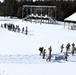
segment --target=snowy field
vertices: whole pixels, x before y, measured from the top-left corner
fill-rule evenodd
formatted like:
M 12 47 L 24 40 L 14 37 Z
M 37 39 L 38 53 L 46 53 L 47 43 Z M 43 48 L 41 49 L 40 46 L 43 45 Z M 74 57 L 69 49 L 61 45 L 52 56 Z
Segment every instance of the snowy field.
M 25 29 L 27 25 L 28 29 L 28 35 L 25 35 L 25 33 L 20 33 L 7 30 L 9 29 L 1 28 L 1 25 L 0 28 L 0 74 L 3 75 L 76 75 L 75 68 L 76 70 L 76 55 L 72 56 L 71 53 L 71 51 L 69 52 L 68 61 L 62 60 L 55 60 L 55 56 L 58 55 L 63 55 L 63 53 L 60 53 L 60 48 L 61 44 L 64 44 L 65 47 L 67 43 L 73 44 L 72 43 L 74 42 L 76 45 L 76 31 L 70 30 L 68 30 L 68 27 L 66 23 L 66 27 L 64 30 L 64 23 L 60 22 L 58 22 L 58 24 L 54 25 L 56 24 L 45 24 L 26 22 L 19 19 L 11 19 L 8 17 L 4 19 L 2 16 L 0 19 L 0 25 L 5 23 L 9 23 L 13 24 L 12 23 L 16 25 L 20 25 L 19 26 L 21 30 L 23 26 Z M 48 47 L 49 47 L 52 46 L 52 60 L 49 62 L 46 61 L 46 59 L 42 59 L 42 56 L 39 56 L 39 53 L 38 48 L 40 47 L 44 47 L 46 50 L 46 55 L 48 55 Z M 64 53 L 66 49 L 67 48 L 64 48 Z

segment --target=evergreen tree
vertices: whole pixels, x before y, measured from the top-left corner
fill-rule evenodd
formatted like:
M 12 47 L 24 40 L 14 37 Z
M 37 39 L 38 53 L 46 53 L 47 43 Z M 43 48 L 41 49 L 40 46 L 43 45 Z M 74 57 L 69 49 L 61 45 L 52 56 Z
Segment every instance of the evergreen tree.
M 8 16 L 12 16 L 10 17 L 15 16 L 16 16 L 17 10 L 17 1 L 15 0 L 4 0 L 5 6 L 5 15 Z
M 17 11 L 17 16 L 18 18 L 22 18 L 22 7 L 19 7 Z

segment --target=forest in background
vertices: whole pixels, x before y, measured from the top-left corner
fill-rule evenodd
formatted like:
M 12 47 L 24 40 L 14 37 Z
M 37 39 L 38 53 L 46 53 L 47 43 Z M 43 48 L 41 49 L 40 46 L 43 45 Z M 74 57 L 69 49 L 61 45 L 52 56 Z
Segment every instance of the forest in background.
M 69 16 L 75 12 L 76 12 L 76 2 L 74 1 L 34 1 L 36 2 L 31 1 L 21 0 L 22 1 L 12 0 L 4 0 L 4 2 L 2 3 L 0 3 L 0 16 L 9 16 L 13 17 L 14 16 L 15 17 L 22 18 L 22 6 L 25 5 L 39 5 L 52 6 L 56 6 L 57 7 L 56 12 L 56 18 L 58 21 L 62 21 L 67 17 Z

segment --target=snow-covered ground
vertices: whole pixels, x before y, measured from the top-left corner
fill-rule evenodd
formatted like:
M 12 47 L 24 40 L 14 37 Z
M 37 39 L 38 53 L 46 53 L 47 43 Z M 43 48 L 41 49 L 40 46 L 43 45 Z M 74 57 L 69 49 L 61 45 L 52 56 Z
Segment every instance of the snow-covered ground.
M 27 25 L 28 29 L 28 35 L 25 35 L 25 33 L 20 33 L 7 30 L 9 29 L 1 28 L 0 26 L 0 74 L 3 75 L 76 75 L 75 68 L 76 70 L 76 58 L 75 54 L 74 56 L 72 56 L 69 51 L 69 54 L 68 61 L 62 60 L 55 60 L 54 56 L 62 54 L 60 52 L 60 48 L 61 44 L 64 44 L 65 47 L 67 43 L 73 44 L 72 43 L 74 42 L 76 45 L 76 34 L 75 36 L 76 31 L 70 30 L 69 31 L 67 25 L 65 29 L 64 28 L 64 23 L 60 22 L 57 22 L 60 24 L 45 24 L 26 22 L 19 19 L 11 19 L 7 18 L 3 19 L 4 18 L 0 19 L 0 24 L 8 23 L 12 23 L 16 25 L 20 25 L 18 26 L 22 29 L 23 26 L 25 29 Z M 51 62 L 47 62 L 46 59 L 42 59 L 42 56 L 39 56 L 39 53 L 38 48 L 40 47 L 44 47 L 46 50 L 46 55 L 48 55 L 48 47 L 51 46 L 52 46 L 52 57 L 53 55 Z M 64 47 L 64 53 L 66 49 Z

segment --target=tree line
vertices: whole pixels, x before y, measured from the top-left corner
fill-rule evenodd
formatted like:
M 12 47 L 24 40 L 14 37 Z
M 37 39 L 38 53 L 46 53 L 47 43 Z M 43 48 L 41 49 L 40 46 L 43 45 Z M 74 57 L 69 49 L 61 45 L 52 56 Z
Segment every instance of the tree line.
M 24 0 L 18 0 L 20 1 L 16 0 L 4 0 L 4 2 L 2 3 L 0 3 L 0 16 L 11 16 L 11 18 L 14 16 L 20 18 L 22 18 L 22 6 L 25 5 L 39 5 L 52 6 L 57 6 L 56 13 L 56 19 L 62 21 L 67 17 L 75 12 L 76 12 L 76 2 L 74 1 L 67 1 L 59 0 L 61 1 L 57 0 L 59 1 L 55 0 L 53 0 L 49 1 L 51 0 L 47 1 L 46 0 L 44 1 L 38 1 L 38 0 L 34 2 L 31 0 L 30 1 Z M 26 13 L 25 12 L 25 14 L 26 14 Z

